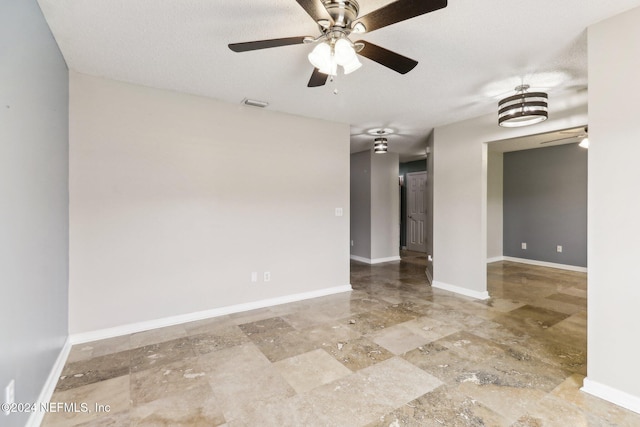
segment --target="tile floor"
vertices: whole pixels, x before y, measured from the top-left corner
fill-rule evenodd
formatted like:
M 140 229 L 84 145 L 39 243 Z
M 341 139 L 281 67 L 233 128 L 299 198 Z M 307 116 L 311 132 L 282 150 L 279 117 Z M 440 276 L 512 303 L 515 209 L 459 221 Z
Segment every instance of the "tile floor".
M 373 266 L 352 262 L 352 292 L 211 319 L 74 346 L 51 401 L 110 405 L 110 412 L 48 413 L 43 426 L 507 426 L 640 426 L 639 415 L 578 391 L 586 372 L 586 274 L 502 262 L 491 264 L 488 270 L 490 301 L 476 301 L 426 286 L 423 258 L 406 252 L 403 261 Z

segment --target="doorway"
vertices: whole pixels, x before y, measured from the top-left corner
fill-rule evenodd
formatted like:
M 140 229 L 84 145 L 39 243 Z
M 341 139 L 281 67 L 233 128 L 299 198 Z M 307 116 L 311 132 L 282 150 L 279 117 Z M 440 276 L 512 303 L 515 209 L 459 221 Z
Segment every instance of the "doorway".
M 426 211 L 426 188 L 427 172 L 406 173 L 406 200 L 405 237 L 406 249 L 411 251 L 427 253 L 426 240 L 426 222 L 427 218 Z

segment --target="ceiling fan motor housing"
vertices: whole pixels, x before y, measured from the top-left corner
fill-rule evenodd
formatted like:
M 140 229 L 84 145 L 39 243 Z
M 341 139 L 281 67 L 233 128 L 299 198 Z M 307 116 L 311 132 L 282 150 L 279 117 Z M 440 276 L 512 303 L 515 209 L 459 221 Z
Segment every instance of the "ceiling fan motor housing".
M 359 7 L 357 1 L 353 0 L 343 0 L 339 1 L 333 0 L 321 0 L 324 6 L 334 22 L 333 26 L 344 28 L 350 28 L 352 23 L 358 17 Z

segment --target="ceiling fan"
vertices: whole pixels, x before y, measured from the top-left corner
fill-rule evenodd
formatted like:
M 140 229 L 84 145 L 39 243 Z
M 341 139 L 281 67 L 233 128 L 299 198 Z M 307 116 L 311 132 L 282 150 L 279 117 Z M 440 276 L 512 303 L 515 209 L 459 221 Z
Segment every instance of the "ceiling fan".
M 586 126 L 582 129 L 578 129 L 567 131 L 562 131 L 558 133 L 563 134 L 567 134 L 571 135 L 571 136 L 544 141 L 539 143 L 542 145 L 556 142 L 560 141 L 567 140 L 581 139 L 581 146 L 585 147 L 586 144 L 588 147 L 588 142 L 585 143 L 584 142 L 586 139 L 588 141 L 588 126 Z
M 281 38 L 228 44 L 229 48 L 235 52 L 241 52 L 299 44 L 317 44 L 308 57 L 314 68 L 307 87 L 323 86 L 329 77 L 337 76 L 338 66 L 342 67 L 345 75 L 361 67 L 357 54 L 368 58 L 401 74 L 405 74 L 413 69 L 419 62 L 363 40 L 353 42 L 348 38 L 352 33 L 359 34 L 366 33 L 446 7 L 448 0 L 398 0 L 358 18 L 359 6 L 357 0 L 296 0 L 317 24 L 321 33 L 318 37 L 306 36 Z

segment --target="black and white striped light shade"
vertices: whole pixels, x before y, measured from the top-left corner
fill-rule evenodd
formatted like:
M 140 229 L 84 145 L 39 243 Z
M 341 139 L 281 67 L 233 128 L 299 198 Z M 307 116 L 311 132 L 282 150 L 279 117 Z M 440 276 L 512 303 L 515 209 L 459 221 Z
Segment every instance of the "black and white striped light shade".
M 374 153 L 383 154 L 387 153 L 388 143 L 386 138 L 381 137 L 379 138 L 375 138 L 374 141 Z
M 503 127 L 518 127 L 530 125 L 545 121 L 548 117 L 548 95 L 543 92 L 526 92 L 530 85 L 524 85 L 516 87 L 517 94 L 503 99 L 498 103 L 498 124 Z

